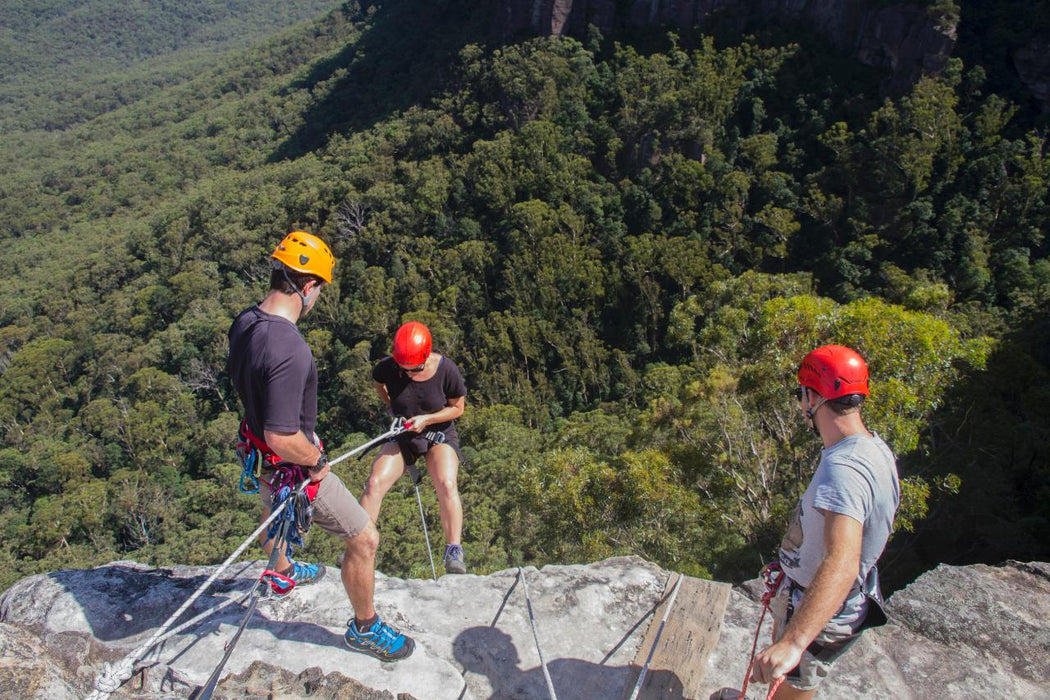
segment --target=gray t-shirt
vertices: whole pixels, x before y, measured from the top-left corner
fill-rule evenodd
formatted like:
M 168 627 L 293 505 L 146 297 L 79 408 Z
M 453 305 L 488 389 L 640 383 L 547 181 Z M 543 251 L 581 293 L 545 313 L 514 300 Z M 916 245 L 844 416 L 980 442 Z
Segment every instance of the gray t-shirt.
M 820 463 L 792 518 L 792 523 L 781 544 L 779 559 L 784 572 L 801 587 L 809 587 L 824 557 L 824 516 L 820 509 L 849 516 L 864 525 L 860 565 L 854 588 L 869 594 L 875 592 L 878 584 L 875 565 L 892 531 L 893 520 L 900 501 L 900 489 L 895 459 L 890 449 L 878 435 L 855 434 L 847 437 L 822 451 Z

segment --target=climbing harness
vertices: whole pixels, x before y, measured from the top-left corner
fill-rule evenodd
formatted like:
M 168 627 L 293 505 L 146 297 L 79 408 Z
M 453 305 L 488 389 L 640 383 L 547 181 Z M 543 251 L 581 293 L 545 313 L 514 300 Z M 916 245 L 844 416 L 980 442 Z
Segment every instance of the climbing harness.
M 274 469 L 281 461 L 262 440 L 255 436 L 248 427 L 246 421 L 242 420 L 238 433 L 238 441 L 236 445 L 236 454 L 243 467 L 240 477 L 239 489 L 241 493 L 250 494 L 259 493 L 259 479 L 264 461 Z
M 747 667 L 739 697 L 745 698 L 754 662 L 759 636 L 766 612 L 770 609 L 770 605 L 780 587 L 788 578 L 781 568 L 778 560 L 774 560 L 763 568 L 761 575 L 765 586 L 765 591 L 762 597 L 762 610 L 755 633 L 750 659 Z M 784 680 L 786 676 L 781 676 L 770 684 L 766 697 L 769 700 L 774 696 L 779 686 Z
M 294 519 L 283 517 L 273 522 L 278 524 L 271 554 L 263 573 L 252 589 L 247 606 L 236 631 L 224 648 L 224 655 L 197 696 L 195 700 L 210 700 L 224 668 L 257 606 L 260 599 L 260 590 L 265 590 L 265 585 L 269 584 L 271 590 L 278 595 L 284 595 L 291 592 L 295 585 L 294 580 L 275 571 L 274 568 L 291 532 L 295 527 Z M 309 481 L 305 480 L 299 484 L 296 490 L 297 497 L 304 494 Z M 280 508 L 286 512 L 293 509 L 287 507 L 287 498 Z
M 551 700 L 557 700 L 552 680 L 548 670 L 538 635 L 535 619 L 528 591 L 526 579 L 523 568 L 518 566 L 518 575 L 522 583 L 523 591 L 527 605 L 527 609 L 532 630 L 543 673 Z
M 281 511 L 287 506 L 287 502 L 272 511 L 270 515 L 212 574 L 154 633 L 149 639 L 115 664 L 104 663 L 102 673 L 95 679 L 93 691 L 87 696 L 85 700 L 105 700 L 132 676 L 134 664 L 162 640 L 187 627 L 190 623 L 185 623 L 171 632 L 166 634 L 169 627 L 182 616 L 185 612 L 211 585 L 273 521 L 281 515 Z M 207 614 L 214 614 L 214 609 Z
M 668 618 L 675 601 L 683 580 L 684 576 L 680 573 L 669 600 L 646 660 L 640 672 L 636 683 L 630 696 L 630 700 L 636 700 L 643 685 L 654 654 Z

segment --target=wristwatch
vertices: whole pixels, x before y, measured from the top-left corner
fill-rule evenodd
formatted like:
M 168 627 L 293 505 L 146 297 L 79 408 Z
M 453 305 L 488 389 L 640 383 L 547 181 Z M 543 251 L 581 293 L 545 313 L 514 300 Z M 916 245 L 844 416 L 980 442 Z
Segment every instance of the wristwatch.
M 314 472 L 318 472 L 324 468 L 328 463 L 328 457 L 325 451 L 322 449 L 317 460 L 316 464 L 312 467 L 310 471 Z

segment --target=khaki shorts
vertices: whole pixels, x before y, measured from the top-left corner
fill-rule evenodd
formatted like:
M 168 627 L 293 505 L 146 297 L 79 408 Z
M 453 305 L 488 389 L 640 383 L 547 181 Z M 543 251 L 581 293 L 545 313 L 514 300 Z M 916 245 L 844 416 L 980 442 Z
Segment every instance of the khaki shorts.
M 794 688 L 801 691 L 813 690 L 827 677 L 834 663 L 859 638 L 861 625 L 865 617 L 865 596 L 857 591 L 846 600 L 842 608 L 828 623 L 804 652 L 798 666 L 786 675 L 786 682 Z M 803 591 L 793 585 L 785 578 L 785 583 L 781 585 L 769 607 L 774 620 L 774 642 L 780 639 L 793 612 L 800 605 Z
M 322 529 L 343 539 L 353 538 L 362 532 L 371 521 L 370 517 L 335 473 L 331 472 L 321 481 L 316 497 L 313 501 L 313 523 Z M 264 472 L 260 477 L 259 497 L 265 509 L 269 511 L 273 505 L 269 481 L 273 472 Z

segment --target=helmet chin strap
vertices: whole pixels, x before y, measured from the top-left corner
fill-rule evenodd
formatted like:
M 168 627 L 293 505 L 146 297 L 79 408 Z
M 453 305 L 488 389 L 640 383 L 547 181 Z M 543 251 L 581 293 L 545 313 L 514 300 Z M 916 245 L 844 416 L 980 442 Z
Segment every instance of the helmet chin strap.
M 300 317 L 306 314 L 312 301 L 316 298 L 320 291 L 320 284 L 308 295 L 304 294 L 300 288 L 295 285 L 288 275 L 284 264 L 274 262 L 280 265 L 280 270 L 285 279 L 295 292 L 300 298 L 301 304 Z
M 815 422 L 815 415 L 818 409 L 828 401 L 821 396 L 818 404 L 812 405 L 808 408 L 804 410 L 804 414 L 810 423 L 811 430 L 818 436 L 821 436 Z M 804 391 L 807 397 L 807 403 L 809 403 L 809 397 L 812 390 L 807 387 Z

